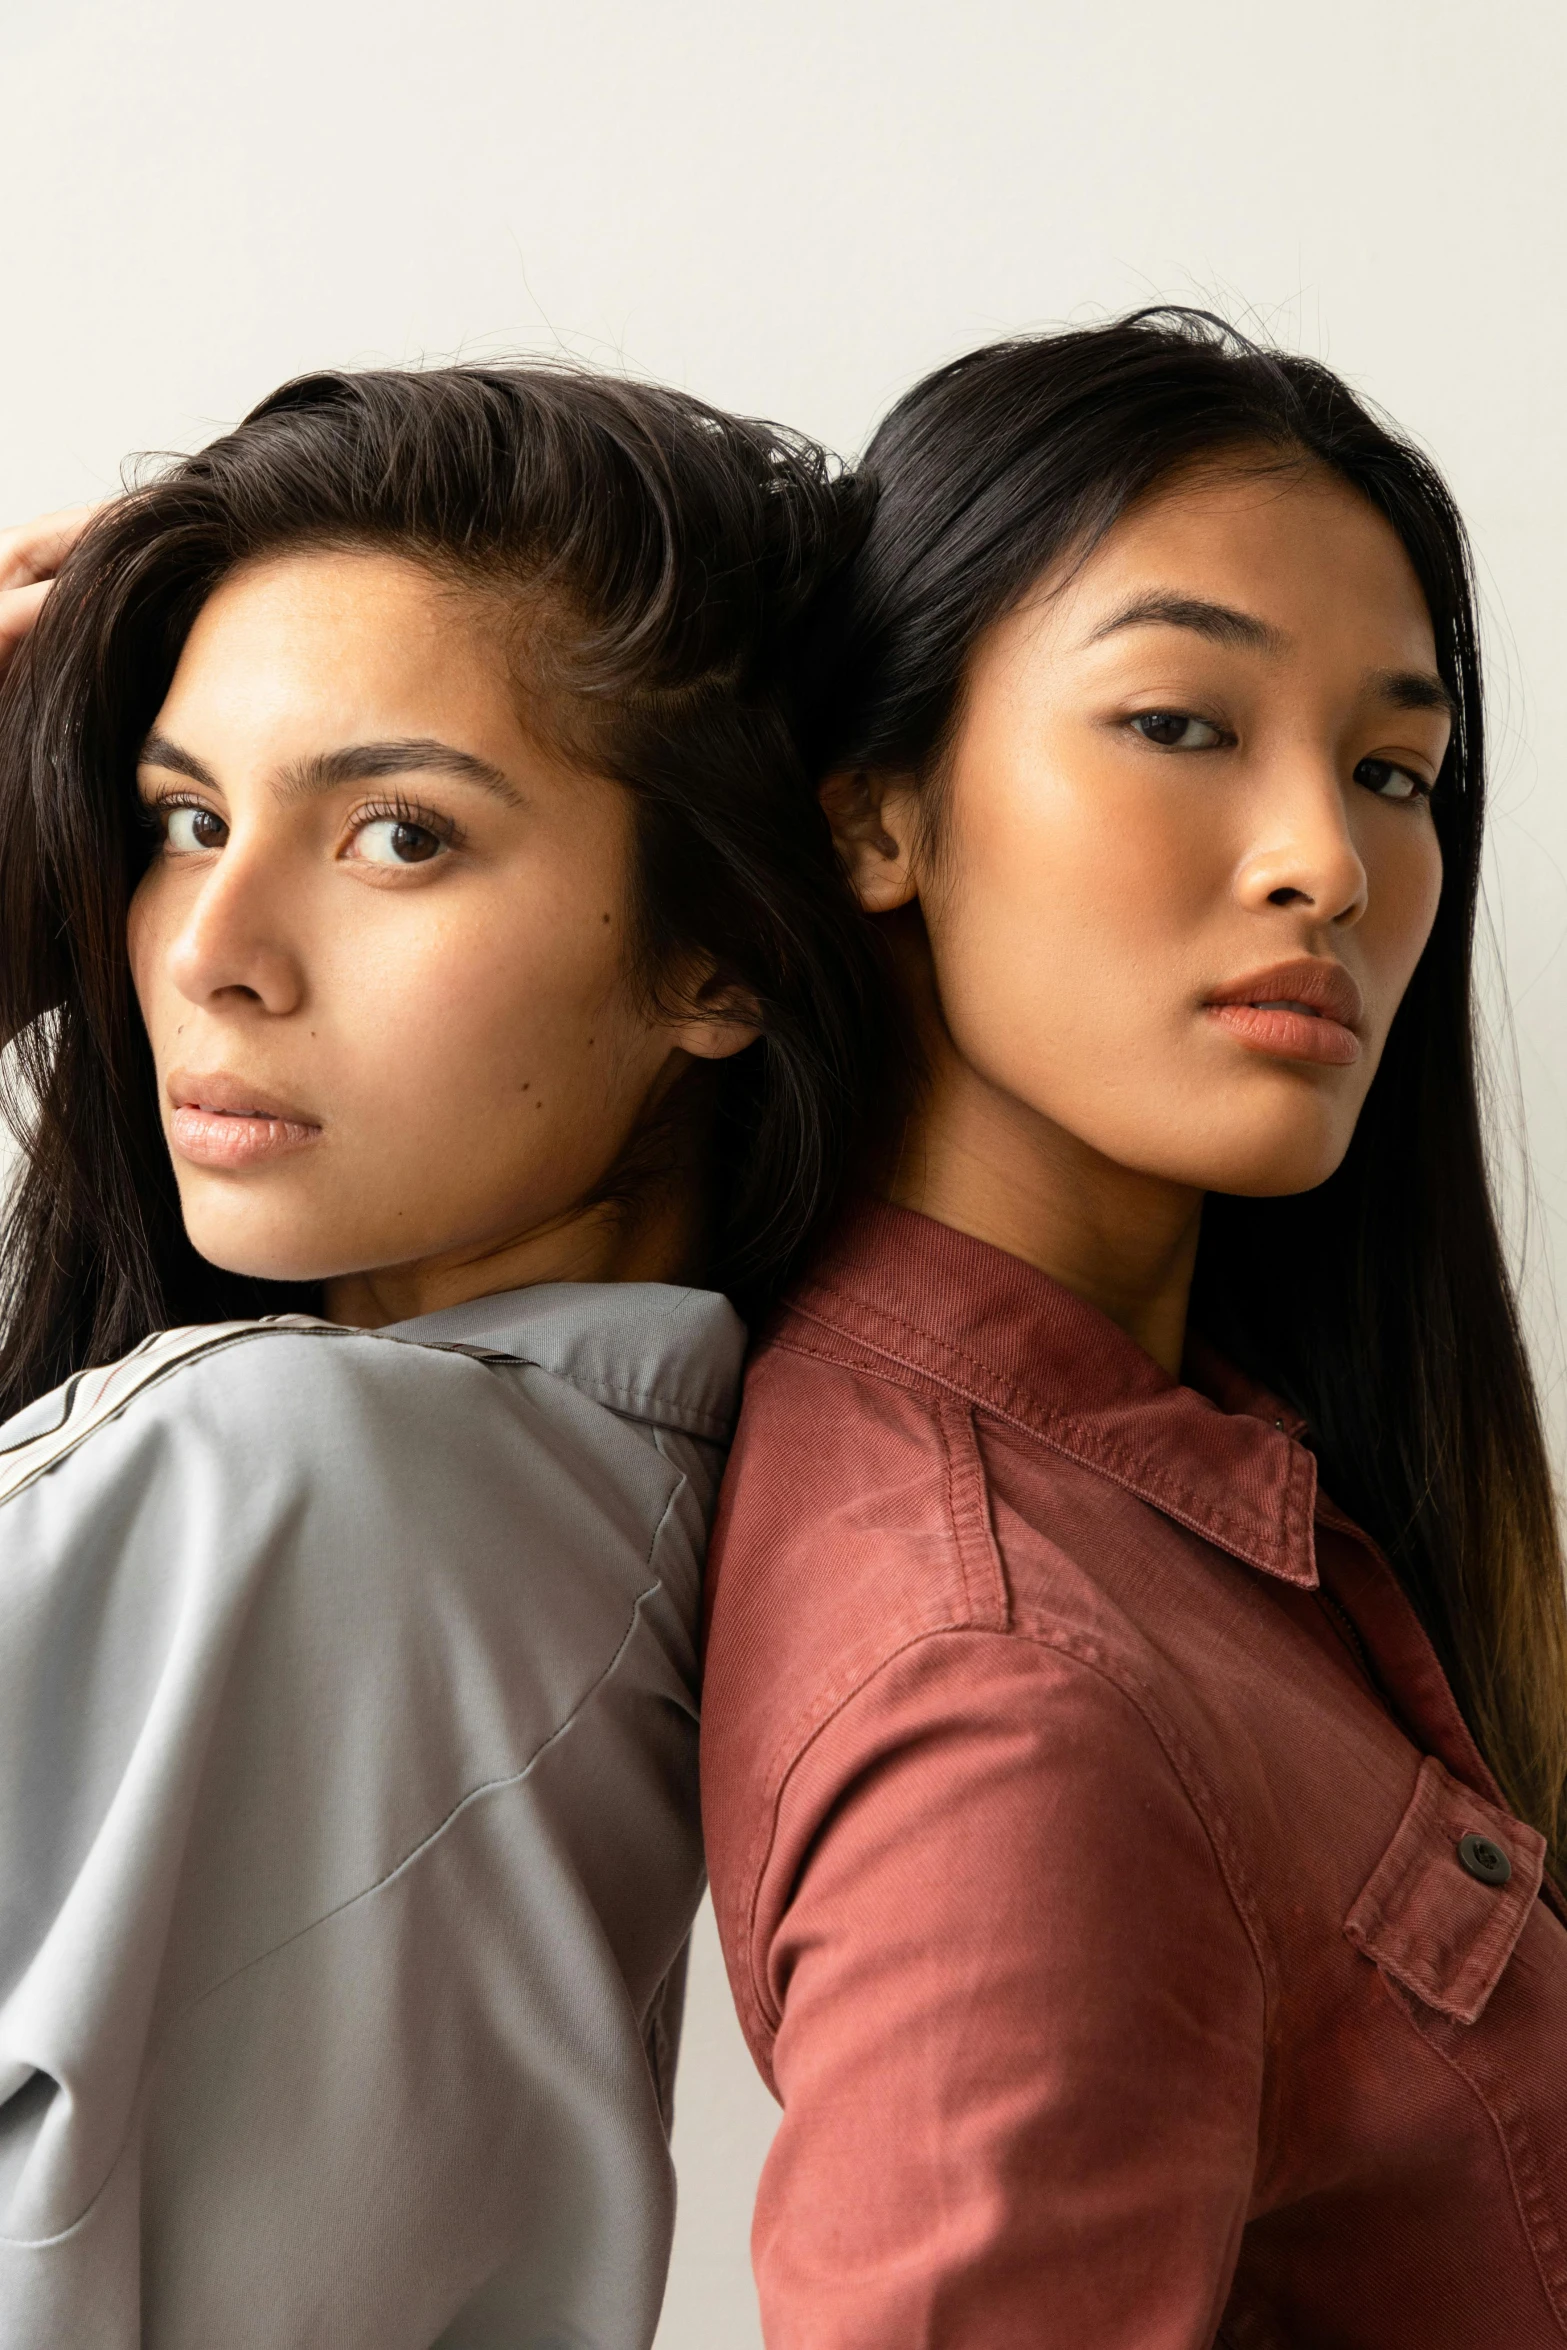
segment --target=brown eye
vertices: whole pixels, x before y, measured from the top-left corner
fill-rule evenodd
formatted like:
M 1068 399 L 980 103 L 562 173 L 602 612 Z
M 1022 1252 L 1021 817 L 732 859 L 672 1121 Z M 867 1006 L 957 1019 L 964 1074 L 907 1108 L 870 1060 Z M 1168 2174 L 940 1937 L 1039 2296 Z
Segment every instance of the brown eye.
M 1429 787 L 1409 770 L 1385 760 L 1369 758 L 1360 761 L 1353 772 L 1353 780 L 1376 795 L 1393 800 L 1405 801 L 1429 796 Z
M 1183 712 L 1152 711 L 1139 714 L 1130 721 L 1132 727 L 1147 741 L 1159 747 L 1177 750 L 1205 750 L 1219 747 L 1225 739 L 1222 730 L 1211 722 Z
M 428 828 L 405 819 L 385 817 L 373 819 L 361 826 L 355 836 L 354 853 L 367 862 L 382 866 L 410 866 L 430 861 L 441 853 L 446 844 Z
M 198 805 L 181 805 L 165 809 L 165 842 L 172 853 L 181 854 L 212 850 L 222 846 L 228 835 L 227 824 L 211 809 Z

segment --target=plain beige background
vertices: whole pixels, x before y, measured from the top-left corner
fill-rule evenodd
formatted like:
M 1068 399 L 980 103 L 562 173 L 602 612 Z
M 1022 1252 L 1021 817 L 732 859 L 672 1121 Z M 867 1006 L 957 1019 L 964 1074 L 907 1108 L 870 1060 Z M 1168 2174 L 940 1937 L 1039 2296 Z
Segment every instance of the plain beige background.
M 852 450 L 887 400 L 928 365 L 994 334 L 1182 295 L 1327 358 L 1404 421 L 1443 463 L 1473 526 L 1486 598 L 1497 722 L 1491 918 L 1514 1007 L 1515 1071 L 1495 985 L 1511 1200 L 1558 1447 L 1564 1418 L 1553 1302 L 1567 1270 L 1567 461 L 1567 313 L 1562 304 L 1567 13 L 1549 0 L 1486 7 L 1446 0 L 1336 0 L 1288 9 L 1226 0 L 946 0 L 568 0 L 272 0 L 247 7 L 164 0 L 0 0 L 0 520 L 109 491 L 127 450 L 192 446 L 285 376 L 316 364 L 565 348 L 796 422 Z M 698 1943 L 678 2130 L 683 2215 L 660 2350 L 746 2350 L 758 2340 L 744 2244 L 749 2197 L 773 2115 L 738 2042 L 708 1921 Z M 1522 1113 L 1534 1155 L 1537 1213 L 1529 1223 L 1513 1150 Z

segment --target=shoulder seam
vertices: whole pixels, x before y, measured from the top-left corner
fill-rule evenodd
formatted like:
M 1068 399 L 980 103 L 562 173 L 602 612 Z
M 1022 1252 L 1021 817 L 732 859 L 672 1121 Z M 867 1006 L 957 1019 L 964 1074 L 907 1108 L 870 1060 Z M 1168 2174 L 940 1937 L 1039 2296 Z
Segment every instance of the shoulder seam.
M 798 1335 L 772 1338 L 766 1349 L 766 1354 L 790 1354 L 817 1361 L 857 1377 L 870 1379 L 918 1397 L 933 1414 L 943 1390 L 940 1383 L 915 1367 L 902 1365 L 895 1356 L 869 1362 L 852 1359 L 838 1351 L 810 1343 Z
M 178 2029 L 211 1999 L 322 1927 L 393 1884 L 439 1843 L 456 1821 L 480 1800 L 526 1783 L 544 1757 L 565 1739 L 615 1677 L 645 1619 L 646 1610 L 664 1588 L 662 1576 L 655 1575 L 633 1601 L 624 1632 L 610 1657 L 562 1720 L 546 1734 L 518 1770 L 498 1775 L 467 1790 L 403 1856 L 371 1883 L 359 1888 L 206 1986 L 164 2020 L 155 2045 L 147 2050 L 145 2069 L 150 2073 Z M 105 2190 L 124 2149 L 124 2135 L 114 2147 L 101 2181 L 69 2227 L 47 2238 L 19 2239 L 0 2236 L 0 2242 L 38 2250 L 61 2242 L 81 2226 Z M 650 1535 L 644 1571 L 648 1573 L 686 1480 L 679 1476 Z M 126 2136 L 136 2125 L 134 2108 L 126 2122 Z
M 452 1805 L 442 1819 L 372 1883 L 360 1888 L 199 1993 L 170 2021 L 169 2030 L 223 1988 L 333 1918 L 385 1888 L 412 1867 L 465 1811 L 484 1797 L 523 1783 L 547 1753 L 565 1739 L 615 1678 L 643 1622 L 647 1609 L 665 1588 L 663 1576 L 652 1567 L 688 1478 L 679 1473 L 652 1531 L 645 1556 L 644 1573 L 652 1577 L 633 1600 L 624 1631 L 614 1651 L 565 1716 L 540 1742 L 520 1767 L 470 1788 Z
M 66 1383 L 61 1419 L 0 1454 L 0 1508 L 60 1466 L 143 1399 L 184 1373 L 256 1339 L 274 1338 L 362 1342 L 469 1361 L 486 1370 L 531 1369 L 621 1417 L 723 1443 L 731 1435 L 731 1420 L 631 1384 L 577 1377 L 536 1359 L 477 1344 L 412 1340 L 336 1323 L 281 1320 L 193 1327 L 189 1346 L 126 1381 L 123 1392 L 106 1403 L 99 1399 L 87 1404 L 73 1427 L 77 1395 L 83 1381 L 96 1375 L 89 1370 Z M 135 1353 L 102 1370 L 106 1383 L 135 1361 Z
M 1025 1643 L 1077 1663 L 1117 1692 L 1136 1713 L 1156 1745 L 1204 1835 L 1229 1902 L 1251 1950 L 1262 1992 L 1265 2036 L 1270 2042 L 1278 2001 L 1278 1970 L 1269 1943 L 1260 1905 L 1247 1880 L 1240 1855 L 1196 1760 L 1173 1723 L 1168 1722 L 1154 1692 L 1132 1675 L 1116 1671 L 1100 1642 L 1066 1632 L 1057 1637 L 1016 1628 L 951 1624 L 914 1631 L 834 1699 L 796 1743 L 773 1791 L 744 1896 L 746 1982 L 766 2041 L 770 2044 L 781 2022 L 757 1974 L 756 1923 L 763 1879 L 775 1844 L 785 1790 L 804 1757 L 844 1712 L 889 1668 L 919 1645 L 958 1634 Z

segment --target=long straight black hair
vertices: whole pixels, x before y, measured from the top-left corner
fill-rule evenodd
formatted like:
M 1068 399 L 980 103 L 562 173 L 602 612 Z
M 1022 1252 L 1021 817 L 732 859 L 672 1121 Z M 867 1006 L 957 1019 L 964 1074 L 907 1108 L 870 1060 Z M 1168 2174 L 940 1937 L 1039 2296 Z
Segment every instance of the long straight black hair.
M 197 612 L 223 576 L 256 557 L 308 546 L 389 548 L 516 608 L 519 684 L 535 726 L 632 795 L 638 822 L 637 923 L 640 975 L 655 995 L 702 968 L 754 1006 L 762 1037 L 717 1071 L 710 1276 L 754 1312 L 788 1274 L 843 1185 L 859 1108 L 897 1050 L 889 993 L 810 792 L 794 724 L 792 647 L 815 595 L 862 529 L 863 493 L 806 440 L 666 391 L 561 366 L 322 374 L 284 386 L 227 435 L 110 507 L 76 549 L 0 696 L 0 1046 L 25 1168 L 0 1233 L 0 1415 L 92 1362 L 113 1359 L 153 1329 L 306 1302 L 206 1265 L 186 1241 L 156 1110 L 152 1063 L 128 979 L 125 914 L 147 851 L 133 793 L 136 758 Z
M 814 753 L 818 770 L 879 767 L 938 785 L 976 639 L 1051 572 L 1089 551 L 1131 504 L 1184 466 L 1225 453 L 1329 466 L 1389 521 L 1422 585 L 1457 719 L 1433 808 L 1445 866 L 1438 914 L 1343 1165 L 1318 1189 L 1288 1198 L 1212 1197 L 1206 1205 L 1192 1308 L 1199 1327 L 1306 1416 L 1328 1489 L 1384 1547 L 1432 1635 L 1475 1732 L 1513 1806 L 1549 1835 L 1558 1874 L 1567 1860 L 1567 1596 L 1548 1458 L 1490 1191 L 1478 1078 L 1472 972 L 1484 799 L 1483 707 L 1471 560 L 1462 522 L 1434 466 L 1321 364 L 1257 348 L 1207 314 L 1161 309 L 1106 326 L 983 347 L 924 380 L 891 411 L 871 442 L 862 470 L 878 501 L 868 537 L 823 618 Z

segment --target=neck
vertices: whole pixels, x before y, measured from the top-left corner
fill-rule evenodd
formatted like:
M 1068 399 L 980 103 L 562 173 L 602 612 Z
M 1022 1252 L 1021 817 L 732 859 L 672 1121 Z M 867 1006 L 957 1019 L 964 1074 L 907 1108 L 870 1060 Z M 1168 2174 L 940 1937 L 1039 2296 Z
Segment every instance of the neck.
M 699 1255 L 699 1212 L 690 1189 L 674 1183 L 627 1203 L 617 1201 L 580 1209 L 497 1244 L 422 1261 L 339 1276 L 324 1285 L 327 1318 L 354 1327 L 374 1329 L 505 1291 L 555 1282 L 676 1281 L 690 1279 Z
M 1106 1314 L 1174 1378 L 1180 1377 L 1203 1194 L 1110 1162 L 1060 1126 L 988 1083 L 962 1060 L 944 1034 L 928 1040 L 930 1083 L 907 1136 L 891 1189 L 892 1199 L 1027 1261 Z

